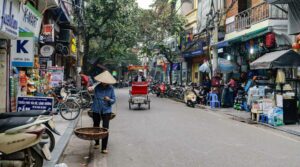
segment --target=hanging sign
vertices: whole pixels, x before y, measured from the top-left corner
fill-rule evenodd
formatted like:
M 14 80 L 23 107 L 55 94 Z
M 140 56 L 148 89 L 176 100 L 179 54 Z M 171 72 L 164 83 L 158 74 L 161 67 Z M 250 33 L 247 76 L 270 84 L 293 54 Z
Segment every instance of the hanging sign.
M 20 33 L 20 37 L 16 40 L 12 40 L 11 43 L 12 47 L 11 48 L 11 58 L 12 66 L 19 67 L 33 67 L 34 63 L 34 42 L 33 33 Z
M 49 45 L 46 45 L 42 46 L 40 50 L 40 54 L 44 57 L 49 57 L 54 53 L 55 49 L 53 46 Z
M 16 39 L 19 35 L 19 2 L 15 0 L 1 0 L 0 3 L 0 34 L 1 38 L 12 39 Z
M 43 27 L 41 37 L 43 39 L 40 39 L 44 42 L 54 42 L 54 24 L 47 24 L 43 25 Z
M 41 24 L 42 20 L 42 14 L 37 10 L 29 3 L 25 4 L 21 3 L 20 10 L 20 32 L 29 32 L 34 33 L 34 37 L 38 38 L 40 31 Z

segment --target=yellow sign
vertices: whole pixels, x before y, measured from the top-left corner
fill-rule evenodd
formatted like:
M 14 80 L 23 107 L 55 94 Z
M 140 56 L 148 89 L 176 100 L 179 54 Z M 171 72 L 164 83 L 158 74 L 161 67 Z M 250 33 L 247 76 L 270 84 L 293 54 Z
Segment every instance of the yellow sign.
M 73 37 L 71 39 L 71 54 L 76 54 L 77 52 L 77 44 L 76 39 L 77 38 Z

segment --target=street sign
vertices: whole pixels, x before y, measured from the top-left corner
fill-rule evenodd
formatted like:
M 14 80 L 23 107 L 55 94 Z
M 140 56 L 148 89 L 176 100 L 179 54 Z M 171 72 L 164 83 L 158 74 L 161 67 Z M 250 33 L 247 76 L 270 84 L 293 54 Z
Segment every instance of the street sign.
M 53 97 L 32 97 L 28 96 L 26 97 L 18 97 L 17 100 L 17 110 L 18 112 L 22 111 L 39 110 L 48 110 L 52 111 L 53 109 L 54 100 Z
M 20 33 L 20 37 L 16 40 L 12 40 L 11 44 L 12 44 L 11 50 L 11 54 L 12 66 L 19 67 L 33 67 L 34 63 L 34 42 L 33 33 Z

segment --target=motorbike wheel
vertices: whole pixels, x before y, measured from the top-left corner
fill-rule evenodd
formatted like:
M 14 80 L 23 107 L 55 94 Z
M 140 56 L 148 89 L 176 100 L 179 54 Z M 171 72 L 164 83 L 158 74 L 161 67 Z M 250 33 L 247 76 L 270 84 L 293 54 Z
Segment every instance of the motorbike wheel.
M 29 157 L 33 163 L 34 164 L 31 164 L 27 167 L 43 167 L 43 157 L 42 157 L 36 152 L 32 149 L 30 150 L 31 156 L 32 157 Z
M 150 100 L 148 103 L 148 108 L 150 111 Z
M 55 146 L 55 138 L 52 132 L 48 129 L 46 129 L 42 135 L 42 140 L 40 141 L 45 142 L 48 144 L 50 152 L 52 152 Z
M 75 120 L 80 114 L 80 105 L 73 101 L 67 101 L 62 104 L 61 105 L 59 109 L 61 111 L 59 111 L 61 116 L 66 120 Z
M 131 104 L 129 101 L 129 109 L 131 110 L 132 109 Z

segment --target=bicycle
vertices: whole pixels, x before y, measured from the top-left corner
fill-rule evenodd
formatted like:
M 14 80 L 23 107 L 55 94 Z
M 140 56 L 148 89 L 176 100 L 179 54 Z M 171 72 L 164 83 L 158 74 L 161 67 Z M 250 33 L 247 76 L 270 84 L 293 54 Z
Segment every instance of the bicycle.
M 87 91 L 89 90 L 85 90 L 81 89 L 83 90 L 74 89 L 70 89 L 67 91 L 71 93 L 68 97 L 68 99 L 72 99 L 76 101 L 81 107 L 82 108 L 87 108 L 91 106 L 92 100 L 92 98 L 91 94 Z M 64 92 L 64 89 L 63 90 Z
M 70 94 L 71 93 L 67 93 L 66 96 L 60 96 L 56 94 L 53 90 L 52 90 L 47 93 L 53 97 L 54 97 L 54 105 L 55 113 L 53 114 L 57 114 L 59 113 L 62 117 L 63 119 L 68 120 L 75 120 L 80 114 L 80 110 L 81 110 L 80 106 L 75 100 L 68 98 Z

